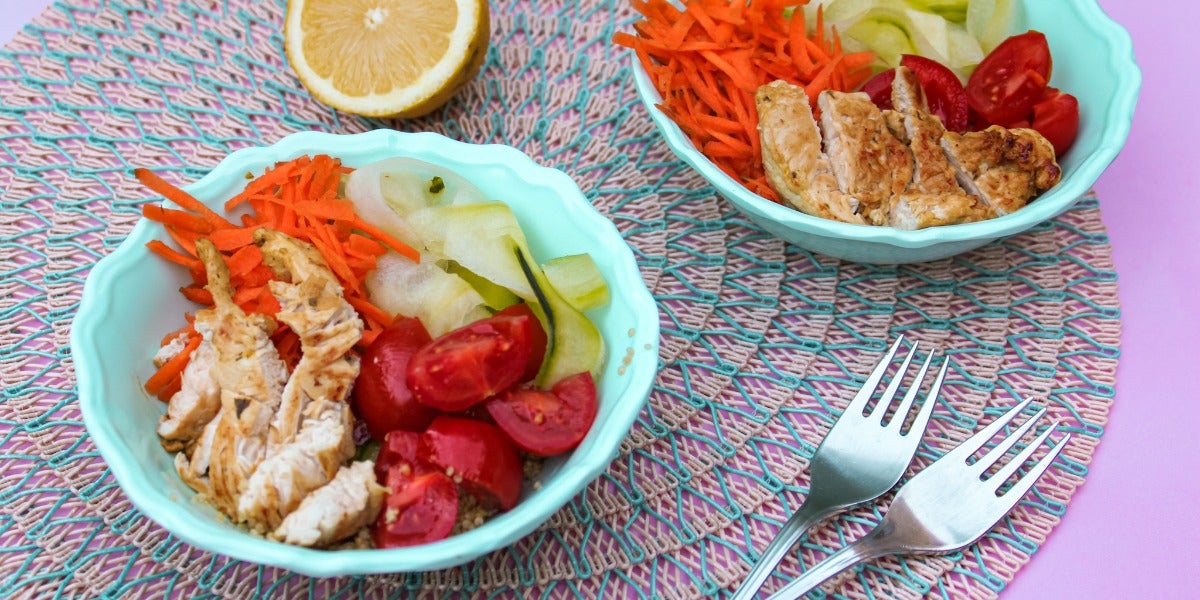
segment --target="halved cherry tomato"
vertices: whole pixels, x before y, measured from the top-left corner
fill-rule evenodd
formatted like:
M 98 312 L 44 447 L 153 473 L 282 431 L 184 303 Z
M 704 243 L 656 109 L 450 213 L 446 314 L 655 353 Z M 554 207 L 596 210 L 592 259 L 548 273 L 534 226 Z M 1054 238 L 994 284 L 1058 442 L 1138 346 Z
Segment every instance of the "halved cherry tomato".
M 958 78 L 950 69 L 934 60 L 914 55 L 904 55 L 901 60 L 901 64 L 911 70 L 917 77 L 925 94 L 930 111 L 940 117 L 947 130 L 961 132 L 967 129 L 969 118 L 970 106 L 964 87 Z
M 1061 157 L 1073 144 L 1078 134 L 1080 115 L 1078 100 L 1073 96 L 1050 86 L 1042 98 L 1033 107 L 1032 127 L 1049 140 L 1055 149 L 1056 155 Z
M 526 372 L 532 352 L 533 329 L 537 320 L 531 316 L 494 316 L 476 321 L 446 334 L 419 349 L 408 362 L 407 381 L 415 399 L 425 405 L 448 412 L 462 411 L 516 384 Z
M 401 430 L 394 430 L 385 436 L 379 450 L 374 467 L 377 480 L 382 484 L 386 483 L 389 472 L 398 467 L 405 469 L 413 476 L 433 470 L 418 460 L 418 452 L 420 433 Z
M 458 491 L 453 480 L 440 472 L 431 472 L 412 477 L 405 475 L 397 468 L 389 472 L 386 482 L 388 493 L 372 531 L 372 537 L 376 548 L 404 547 L 432 542 L 448 537 L 458 517 Z
M 457 480 L 483 503 L 496 506 L 504 510 L 511 509 L 518 502 L 523 476 L 523 464 L 516 447 L 499 427 L 472 419 L 443 415 L 438 417 L 421 436 L 418 458 L 443 470 Z
M 520 382 L 530 381 L 537 375 L 544 359 L 548 341 L 546 332 L 528 304 L 522 302 L 507 307 L 497 312 L 495 317 L 529 317 L 531 325 L 528 330 L 531 335 L 529 340 L 530 348 L 530 360 Z M 524 328 L 515 328 L 513 332 L 524 331 Z M 522 343 L 519 339 L 517 343 Z
M 1035 30 L 1008 38 L 984 58 L 972 74 L 966 86 L 966 93 L 971 106 L 984 118 L 992 123 L 1001 124 L 1026 117 L 1046 88 L 1052 72 L 1052 59 L 1045 35 Z
M 489 400 L 485 405 L 497 424 L 521 450 L 540 456 L 551 456 L 574 449 L 588 432 L 595 418 L 597 409 L 595 384 L 590 373 L 584 372 L 564 379 L 547 391 L 529 388 L 513 389 Z
M 896 75 L 895 69 L 888 69 L 877 74 L 862 85 L 861 91 L 867 94 L 875 105 L 882 110 L 893 109 L 893 106 L 891 97 L 892 85 Z
M 407 384 L 407 368 L 411 358 L 418 349 L 432 341 L 430 335 L 421 322 L 415 318 L 400 318 L 380 333 L 374 343 L 365 350 L 362 356 L 360 373 L 353 388 L 353 406 L 359 416 L 365 423 L 372 438 L 382 441 L 388 432 L 399 429 L 421 432 L 433 419 L 437 411 L 415 400 Z

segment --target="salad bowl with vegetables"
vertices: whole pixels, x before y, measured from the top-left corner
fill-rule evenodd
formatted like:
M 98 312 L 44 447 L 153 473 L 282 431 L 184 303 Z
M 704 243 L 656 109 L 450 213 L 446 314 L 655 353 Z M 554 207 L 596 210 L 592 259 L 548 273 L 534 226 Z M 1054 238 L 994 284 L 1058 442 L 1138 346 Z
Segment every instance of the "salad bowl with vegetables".
M 744 214 L 767 231 L 795 245 L 841 259 L 878 264 L 914 263 L 943 259 L 1026 230 L 1073 207 L 1119 153 L 1127 138 L 1141 82 L 1128 33 L 1106 16 L 1094 0 L 963 0 L 930 2 L 914 0 L 752 0 L 746 4 L 715 0 L 651 0 L 634 5 L 643 17 L 613 42 L 630 48 L 636 90 L 669 148 Z
M 144 168 L 136 176 L 167 200 L 143 206 L 144 218 L 115 252 L 99 262 L 88 277 L 71 340 L 85 425 L 121 487 L 140 510 L 182 539 L 206 550 L 316 576 L 416 571 L 451 567 L 510 544 L 536 528 L 606 468 L 648 396 L 657 368 L 658 312 L 629 249 L 613 224 L 592 208 L 570 177 L 506 146 L 465 144 L 431 133 L 408 134 L 382 130 L 356 135 L 297 133 L 271 146 L 237 150 L 197 182 L 179 190 Z

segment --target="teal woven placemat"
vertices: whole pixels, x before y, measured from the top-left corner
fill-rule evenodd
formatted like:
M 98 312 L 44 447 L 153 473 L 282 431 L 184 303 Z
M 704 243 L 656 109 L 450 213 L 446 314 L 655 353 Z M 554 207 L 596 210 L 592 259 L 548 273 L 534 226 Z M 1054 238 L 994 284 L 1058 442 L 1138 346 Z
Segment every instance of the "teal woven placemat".
M 819 440 L 887 342 L 900 332 L 943 349 L 955 365 L 916 463 L 924 465 L 1020 395 L 1042 402 L 1076 434 L 1063 458 L 1004 524 L 966 551 L 942 557 L 881 560 L 829 582 L 818 595 L 840 598 L 993 597 L 1034 553 L 1065 511 L 1100 438 L 1112 399 L 1119 331 L 1115 273 L 1095 198 L 1025 234 L 953 259 L 919 266 L 880 268 L 840 262 L 783 244 L 741 218 L 662 145 L 632 90 L 627 58 L 607 41 L 633 17 L 623 0 L 494 1 L 492 45 L 482 74 L 446 108 L 416 122 L 386 122 L 337 113 L 311 99 L 285 64 L 280 35 L 282 0 L 161 1 L 150 3 L 106 1 L 93 6 L 55 4 L 0 51 L 0 375 L 0 597 L 405 597 L 415 592 L 434 597 L 694 597 L 723 595 L 745 575 L 753 559 L 807 492 L 807 462 Z M 572 175 L 632 246 L 662 312 L 662 369 L 651 398 L 609 470 L 532 536 L 461 568 L 426 574 L 316 580 L 199 551 L 179 541 L 130 507 L 88 438 L 76 406 L 68 331 L 89 268 L 122 241 L 147 194 L 128 175 L 134 166 L 151 166 L 181 182 L 198 177 L 234 148 L 269 143 L 300 129 L 353 132 L 381 127 L 437 131 L 465 141 L 506 143 Z M 770 590 L 878 522 L 883 504 L 854 511 L 814 531 L 768 583 Z

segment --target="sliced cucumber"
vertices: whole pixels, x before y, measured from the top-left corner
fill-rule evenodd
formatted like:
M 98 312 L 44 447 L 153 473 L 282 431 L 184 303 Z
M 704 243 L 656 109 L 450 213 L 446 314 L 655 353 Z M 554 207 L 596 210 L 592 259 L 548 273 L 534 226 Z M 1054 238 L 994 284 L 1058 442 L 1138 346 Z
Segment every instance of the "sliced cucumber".
M 825 2 L 811 2 L 804 8 L 808 26 L 814 27 L 817 6 L 823 6 L 826 27 L 845 33 L 845 46 L 856 50 L 860 47 L 874 51 L 878 56 L 876 66 L 880 68 L 897 66 L 903 54 L 918 54 L 944 64 L 965 80 L 986 54 L 1005 38 L 1013 22 L 1014 0 L 829 0 Z
M 377 161 L 354 170 L 345 182 L 344 195 L 355 203 L 356 210 L 363 219 L 382 228 L 390 234 L 415 247 L 419 244 L 421 236 L 405 219 L 410 213 L 427 207 L 485 201 L 485 197 L 481 191 L 468 181 L 451 170 L 417 159 L 400 157 Z
M 492 282 L 471 271 L 455 261 L 449 261 L 445 268 L 447 272 L 457 275 L 472 286 L 483 298 L 487 307 L 494 310 L 499 310 L 515 304 L 522 300 L 510 290 Z
M 914 54 L 918 52 L 915 44 L 909 34 L 909 29 L 906 24 L 896 19 L 877 18 L 859 20 L 846 30 L 847 35 L 860 40 L 870 40 L 868 47 L 875 52 L 879 60 L 888 65 L 894 65 L 898 64 L 902 55 L 907 54 Z
M 909 0 L 909 3 L 919 10 L 935 14 L 951 22 L 962 24 L 966 19 L 968 7 L 972 2 L 965 0 Z
M 1015 18 L 1016 7 L 1014 0 L 972 0 L 968 6 L 965 25 L 968 33 L 978 40 L 984 53 L 990 52 L 1012 33 L 1012 25 Z
M 431 335 L 435 337 L 490 314 L 481 295 L 468 283 L 458 276 L 443 271 L 434 261 L 424 256 L 418 264 L 392 251 L 378 258 L 376 269 L 369 274 L 365 282 L 369 297 L 380 308 L 392 315 L 402 315 L 419 318 Z
M 595 325 L 582 313 L 565 300 L 554 288 L 521 245 L 509 239 L 509 248 L 526 277 L 536 299 L 529 304 L 542 321 L 547 333 L 548 344 L 544 361 L 535 381 L 540 388 L 547 389 L 566 377 L 587 371 L 597 380 L 604 361 L 605 350 L 603 339 Z
M 512 238 L 524 251 L 528 252 L 524 234 L 514 214 L 506 204 L 499 202 L 484 202 L 459 205 L 432 207 L 416 211 L 409 215 L 409 221 L 414 230 L 420 232 L 426 250 L 439 259 L 454 261 L 479 276 L 514 293 L 525 300 L 534 299 L 533 291 L 504 237 Z
M 576 254 L 553 259 L 542 265 L 542 271 L 551 285 L 564 299 L 581 312 L 585 312 L 605 306 L 610 300 L 609 289 L 593 258 L 588 254 Z

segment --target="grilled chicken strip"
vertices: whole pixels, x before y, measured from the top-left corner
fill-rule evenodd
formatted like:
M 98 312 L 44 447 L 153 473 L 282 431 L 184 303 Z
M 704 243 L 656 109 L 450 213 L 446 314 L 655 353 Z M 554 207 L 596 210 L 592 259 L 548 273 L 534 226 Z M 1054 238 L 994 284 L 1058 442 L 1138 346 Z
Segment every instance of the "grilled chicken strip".
M 200 354 L 201 364 L 181 389 L 181 404 L 174 413 L 182 420 L 185 414 L 192 418 L 174 424 L 175 428 L 191 431 L 204 427 L 186 459 L 176 458 L 176 466 L 184 480 L 203 493 L 220 509 L 228 515 L 236 514 L 236 500 L 243 482 L 264 458 L 267 431 L 288 374 L 270 338 L 276 327 L 275 321 L 264 315 L 248 315 L 233 301 L 228 269 L 219 251 L 206 239 L 197 240 L 197 253 L 205 267 L 208 280 L 206 288 L 214 298 L 214 307 L 197 312 L 195 326 L 204 338 L 197 352 L 207 344 L 214 357 L 205 379 L 201 371 L 205 356 Z M 190 410 L 182 402 L 194 395 L 206 402 Z M 216 416 L 210 415 L 213 388 L 218 391 Z M 208 423 L 199 423 L 206 416 L 212 416 Z M 169 407 L 168 420 L 173 416 Z
M 905 134 L 913 159 L 912 179 L 904 191 L 929 194 L 962 194 L 963 190 L 956 181 L 957 171 L 949 162 L 939 143 L 946 130 L 940 118 L 930 112 L 922 88 L 914 73 L 901 65 L 896 70 L 891 96 L 896 112 L 902 115 Z
M 364 461 L 341 467 L 331 481 L 307 496 L 295 511 L 289 514 L 272 534 L 272 538 L 292 544 L 311 547 L 322 547 L 348 538 L 375 519 L 382 505 L 386 489 L 377 483 L 372 461 Z
M 287 516 L 297 509 L 308 494 L 326 485 L 335 475 L 340 467 L 354 455 L 353 420 L 348 403 L 323 400 L 315 400 L 307 405 L 299 433 L 285 445 L 270 454 L 248 480 L 237 506 L 237 519 L 265 533 L 275 530 Z
M 359 357 L 351 350 L 362 338 L 363 324 L 354 308 L 344 299 L 341 285 L 316 248 L 309 244 L 275 231 L 261 229 L 255 233 L 255 240 L 262 250 L 265 261 L 281 280 L 269 282 L 270 290 L 282 306 L 276 317 L 291 328 L 300 338 L 302 356 L 284 390 L 282 403 L 271 425 L 270 446 L 273 453 L 295 438 L 300 428 L 302 414 L 308 404 L 314 400 L 345 401 L 359 370 Z
M 821 130 L 824 140 L 824 147 L 840 189 L 860 203 L 859 213 L 869 224 L 885 224 L 890 199 L 905 191 L 913 175 L 913 157 L 907 146 L 891 133 L 884 115 L 866 93 L 845 93 L 825 90 L 818 97 L 818 105 L 821 111 Z
M 281 404 L 269 426 L 268 457 L 248 481 L 238 502 L 237 518 L 270 533 L 295 509 L 309 493 L 327 484 L 354 452 L 353 421 L 346 398 L 359 371 L 359 359 L 352 349 L 361 339 L 364 324 L 343 296 L 342 287 L 314 246 L 278 232 L 264 229 L 255 232 L 255 242 L 261 249 L 266 263 L 280 279 L 269 282 L 270 290 L 282 306 L 276 317 L 299 335 L 302 355 L 283 391 Z
M 1000 126 L 992 126 L 983 131 L 963 133 L 948 132 L 941 138 L 941 144 L 952 165 L 959 171 L 958 182 L 967 191 L 978 196 L 999 215 L 1009 214 L 1025 206 L 1030 199 L 1055 185 L 1061 179 L 1061 169 L 1057 163 L 1053 146 L 1038 132 L 1027 129 L 1007 129 Z
M 759 129 L 765 173 L 769 184 L 785 200 L 798 210 L 807 214 L 849 223 L 866 224 L 858 212 L 858 202 L 840 190 L 829 161 L 822 151 L 821 136 L 814 119 L 808 97 L 803 88 L 778 80 L 760 87 L 756 94 L 756 105 L 759 116 Z
M 157 429 L 162 446 L 169 452 L 183 451 L 199 437 L 205 427 L 216 415 L 220 407 L 220 390 L 212 373 L 216 360 L 216 351 L 211 342 L 211 330 L 200 322 L 202 340 L 192 353 L 182 375 L 181 389 L 170 398 L 167 412 L 161 419 Z
M 909 230 L 934 226 L 979 221 L 996 216 L 994 211 L 976 196 L 966 193 L 957 182 L 958 171 L 951 165 L 939 143 L 946 131 L 940 118 L 930 112 L 923 92 L 915 73 L 900 65 L 893 80 L 891 99 L 903 131 L 902 138 L 909 146 L 913 160 L 912 179 L 903 192 L 892 197 L 888 203 L 886 225 Z

